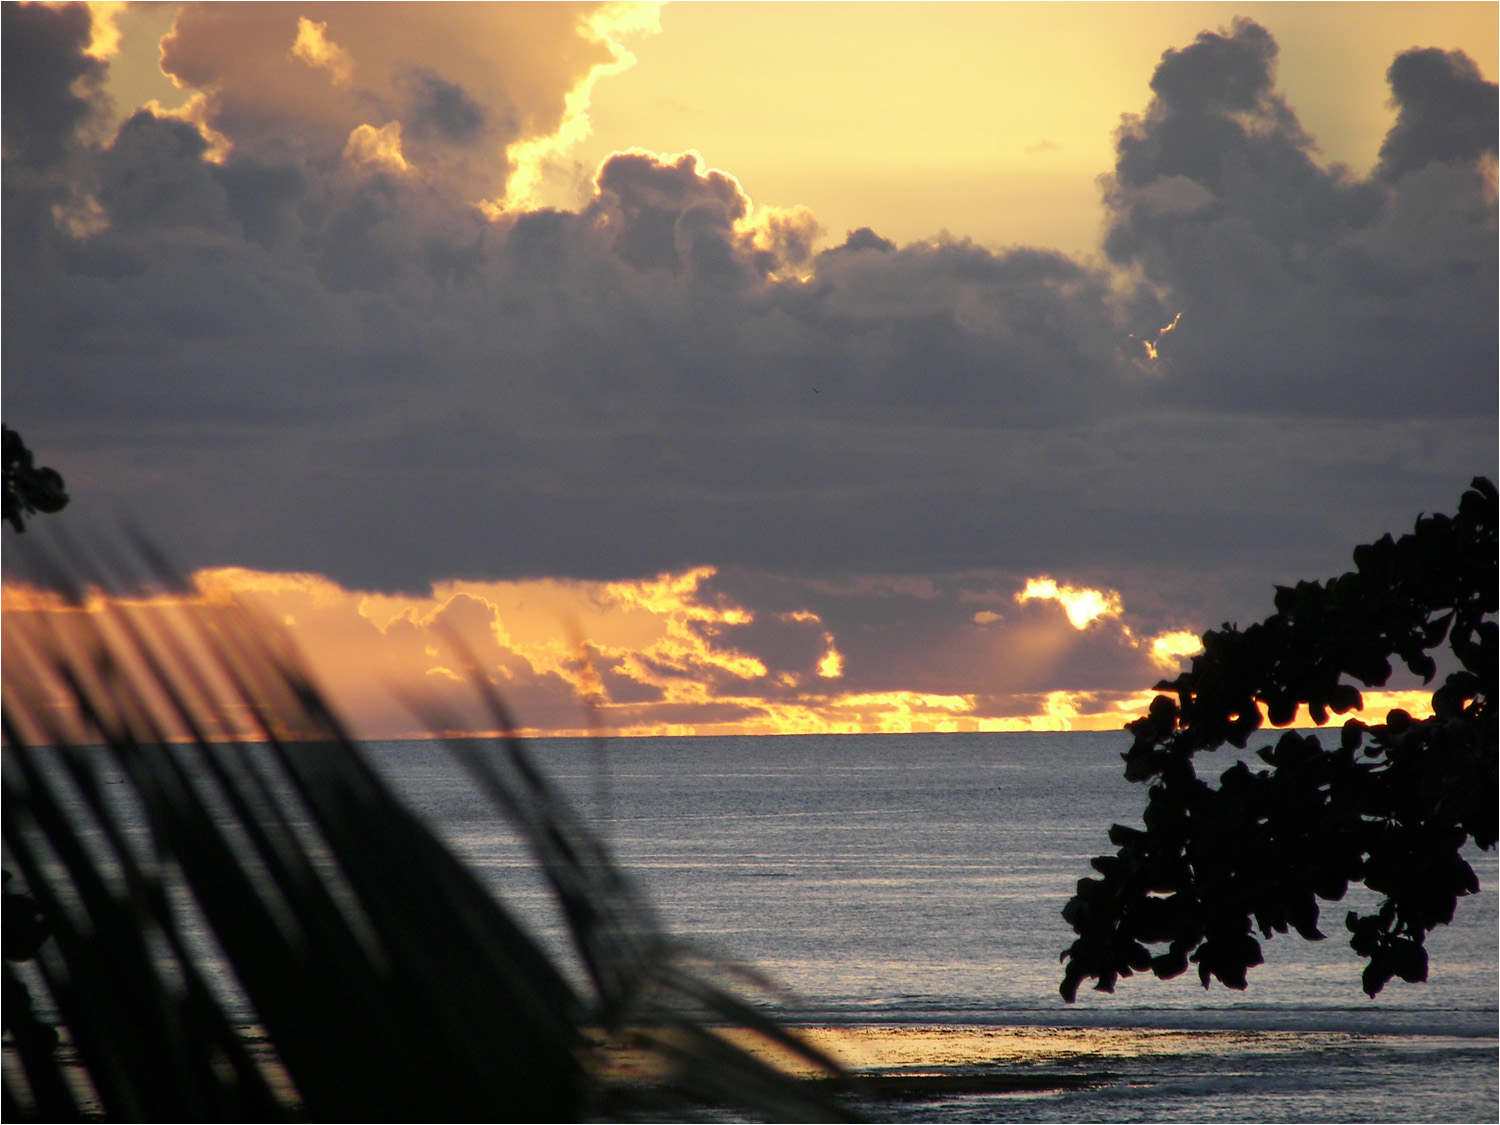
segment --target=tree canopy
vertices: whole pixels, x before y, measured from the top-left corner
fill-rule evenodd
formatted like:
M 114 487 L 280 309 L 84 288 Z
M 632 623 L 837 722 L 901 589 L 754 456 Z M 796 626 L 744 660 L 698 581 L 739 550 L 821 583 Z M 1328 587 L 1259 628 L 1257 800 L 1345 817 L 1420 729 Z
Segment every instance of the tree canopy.
M 1134 741 L 1124 756 L 1127 779 L 1150 783 L 1141 829 L 1115 824 L 1108 833 L 1118 852 L 1091 861 L 1100 877 L 1082 879 L 1062 914 L 1079 936 L 1066 951 L 1061 993 L 1071 1003 L 1085 977 L 1103 992 L 1137 971 L 1170 979 L 1195 964 L 1205 989 L 1212 979 L 1239 990 L 1263 956 L 1258 938 L 1293 930 L 1307 940 L 1321 940 L 1319 901 L 1338 902 L 1356 882 L 1383 896 L 1373 913 L 1345 915 L 1352 949 L 1366 961 L 1362 989 L 1374 997 L 1393 976 L 1413 982 L 1427 979 L 1426 935 L 1453 918 L 1458 898 L 1479 891 L 1477 877 L 1460 852 L 1468 840 L 1487 850 L 1496 843 L 1497 495 L 1494 483 L 1476 477 L 1455 514 L 1419 517 L 1412 533 L 1355 548 L 1355 570 L 1328 581 L 1276 588 L 1275 614 L 1243 630 L 1229 624 L 1207 633 L 1189 671 L 1161 684 L 1147 715 L 1129 725 Z M 1289 730 L 1255 753 L 1266 769 L 1238 761 L 1211 783 L 1198 777 L 1193 757 L 1229 745 L 1243 751 L 1264 722 L 1289 727 L 1304 703 L 1316 724 L 1362 708 L 1361 689 L 1386 686 L 1396 660 L 1430 684 L 1440 671 L 1435 652 L 1452 668 L 1434 692 L 1428 719 L 1393 709 L 1380 724 L 1348 718 L 1330 748 L 1316 735 Z

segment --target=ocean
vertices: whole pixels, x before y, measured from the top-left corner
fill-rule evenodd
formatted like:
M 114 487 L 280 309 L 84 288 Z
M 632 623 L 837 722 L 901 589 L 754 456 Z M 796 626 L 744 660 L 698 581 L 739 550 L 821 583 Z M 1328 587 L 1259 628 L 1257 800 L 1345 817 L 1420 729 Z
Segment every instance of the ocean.
M 1074 936 L 1059 914 L 1094 855 L 1113 852 L 1105 835 L 1111 822 L 1139 825 L 1145 790 L 1123 780 L 1121 758 L 1128 735 L 1108 732 L 534 740 L 534 757 L 602 834 L 673 932 L 709 953 L 756 966 L 788 990 L 774 1005 L 782 1018 L 813 1029 L 852 1065 L 899 1073 L 1088 1073 L 1102 1076 L 1096 1086 L 1059 1092 L 950 1094 L 865 1108 L 877 1118 L 917 1121 L 1491 1121 L 1500 1116 L 1497 1082 L 1497 866 L 1494 852 L 1470 855 L 1483 889 L 1429 939 L 1431 974 L 1425 985 L 1394 981 L 1373 1001 L 1359 990 L 1363 963 L 1348 947 L 1343 914 L 1369 897 L 1324 905 L 1321 943 L 1275 934 L 1244 992 L 1201 987 L 1194 971 L 1169 982 L 1138 976 L 1120 982 L 1114 995 L 1084 991 L 1073 1006 L 1061 1001 L 1059 955 Z M 368 750 L 392 783 L 545 939 L 565 949 L 553 907 L 523 850 L 436 743 L 375 741 Z

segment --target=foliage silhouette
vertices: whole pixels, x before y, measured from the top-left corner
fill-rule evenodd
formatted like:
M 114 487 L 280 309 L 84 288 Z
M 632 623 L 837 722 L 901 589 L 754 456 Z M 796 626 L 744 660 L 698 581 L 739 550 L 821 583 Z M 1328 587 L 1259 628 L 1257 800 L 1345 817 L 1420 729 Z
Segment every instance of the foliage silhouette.
M 1195 963 L 1205 989 L 1212 978 L 1240 990 L 1263 955 L 1251 923 L 1267 938 L 1292 929 L 1307 940 L 1320 940 L 1318 900 L 1339 901 L 1353 882 L 1385 896 L 1372 914 L 1347 913 L 1351 948 L 1367 962 L 1361 986 L 1372 997 L 1393 977 L 1415 982 L 1427 979 L 1426 934 L 1452 920 L 1457 899 L 1480 889 L 1460 850 L 1468 840 L 1487 850 L 1496 843 L 1497 505 L 1495 485 L 1476 477 L 1454 516 L 1419 517 L 1413 533 L 1355 548 L 1355 570 L 1329 581 L 1276 588 L 1275 614 L 1243 631 L 1229 625 L 1207 633 L 1189 671 L 1162 683 L 1147 716 L 1128 725 L 1135 738 L 1125 757 L 1127 779 L 1151 782 L 1141 830 L 1117 824 L 1108 833 L 1118 852 L 1091 861 L 1101 878 L 1083 878 L 1062 914 L 1079 936 L 1066 951 L 1061 994 L 1071 1003 L 1085 977 L 1111 992 L 1118 978 L 1147 970 L 1168 979 Z M 1432 717 L 1420 720 L 1399 709 L 1374 725 L 1350 718 L 1330 749 L 1317 736 L 1290 731 L 1256 753 L 1269 769 L 1238 763 L 1221 774 L 1217 788 L 1197 777 L 1192 757 L 1228 744 L 1243 750 L 1266 714 L 1274 725 L 1289 725 L 1303 703 L 1317 725 L 1362 706 L 1358 687 L 1383 687 L 1392 673 L 1392 657 L 1430 683 L 1439 669 L 1432 653 L 1446 642 L 1457 665 L 1432 695 Z
M 23 516 L 38 513 L 54 513 L 62 509 L 69 501 L 61 475 L 51 468 L 34 466 L 34 457 L 18 433 L 7 426 L 0 425 L 0 433 L 3 437 L 4 490 L 3 497 L 3 518 L 17 533 L 25 531 Z
M 6 1119 L 72 1120 L 97 1111 L 80 1098 L 76 1077 L 84 1074 L 105 1117 L 134 1119 L 553 1120 L 648 1112 L 707 1100 L 778 1119 L 845 1119 L 829 1088 L 807 1084 L 730 1041 L 719 1028 L 746 1028 L 809 1071 L 838 1074 L 834 1062 L 770 1020 L 741 993 L 752 974 L 697 958 L 669 937 L 599 838 L 567 806 L 516 739 L 447 742 L 448 751 L 516 829 L 557 898 L 580 965 L 549 951 L 391 791 L 350 740 L 274 627 L 237 604 L 209 604 L 158 567 L 155 589 L 182 592 L 174 624 L 133 612 L 127 600 L 92 597 L 111 583 L 79 580 L 78 552 L 66 566 L 44 561 L 46 586 L 66 592 L 68 609 L 13 616 L 4 633 L 4 851 L 26 888 L 6 898 L 5 1024 L 19 1065 L 5 1068 Z M 652 1081 L 617 1077 L 618 1044 L 627 1042 Z M 480 685 L 498 728 L 513 729 L 501 699 Z M 54 1010 L 77 1062 L 66 1066 L 50 1024 Z M 253 742 L 226 736 L 240 716 L 254 719 Z

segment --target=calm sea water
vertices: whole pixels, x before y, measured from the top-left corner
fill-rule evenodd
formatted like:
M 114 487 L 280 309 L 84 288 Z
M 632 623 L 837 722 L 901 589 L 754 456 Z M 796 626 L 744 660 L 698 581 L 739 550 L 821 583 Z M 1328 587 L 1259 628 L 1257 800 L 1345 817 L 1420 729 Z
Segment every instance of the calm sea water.
M 1116 1077 L 1098 1089 L 1052 1094 L 957 1097 L 882 1110 L 905 1120 L 1126 1121 L 1494 1121 L 1498 1116 L 1496 855 L 1471 856 L 1485 893 L 1461 902 L 1456 922 L 1433 935 L 1431 980 L 1422 986 L 1394 982 L 1374 1001 L 1359 991 L 1362 962 L 1348 948 L 1342 917 L 1354 899 L 1325 908 L 1321 944 L 1279 935 L 1262 943 L 1266 957 L 1246 992 L 1201 988 L 1192 973 L 1166 983 L 1141 976 L 1121 982 L 1115 994 L 1085 993 L 1074 1006 L 1061 1001 L 1059 953 L 1073 938 L 1059 912 L 1094 855 L 1112 851 L 1105 834 L 1111 822 L 1138 824 L 1145 791 L 1121 778 L 1122 733 L 652 739 L 535 741 L 533 753 L 614 846 L 674 932 L 717 954 L 756 964 L 796 994 L 785 1013 L 804 1025 L 840 1028 L 852 1063 L 924 1070 L 1007 1068 L 1106 1071 Z M 560 945 L 560 929 L 525 855 L 436 744 L 420 742 L 370 743 L 378 766 L 503 896 Z

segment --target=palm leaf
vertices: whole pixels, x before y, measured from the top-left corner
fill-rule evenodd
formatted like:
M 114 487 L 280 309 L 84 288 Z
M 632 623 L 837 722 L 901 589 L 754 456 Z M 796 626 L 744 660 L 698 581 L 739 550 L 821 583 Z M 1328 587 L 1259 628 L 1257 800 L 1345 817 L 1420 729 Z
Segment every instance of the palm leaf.
M 132 610 L 119 564 L 86 570 L 83 553 L 67 545 L 32 561 L 43 585 L 63 593 L 69 609 L 7 616 L 4 650 L 4 853 L 45 922 L 47 941 L 13 944 L 11 922 L 27 916 L 27 899 L 7 893 L 6 1027 L 15 1064 L 5 1071 L 6 1114 L 57 1120 L 99 1110 L 109 1117 L 201 1120 L 298 1115 L 319 1119 L 561 1120 L 700 1099 L 776 1118 L 837 1119 L 845 1116 L 828 1095 L 730 1041 L 723 1027 L 749 1028 L 814 1071 L 837 1074 L 836 1064 L 767 1018 L 721 970 L 670 939 L 638 889 L 513 736 L 498 743 L 450 742 L 457 761 L 527 844 L 559 907 L 583 971 L 560 963 L 389 788 L 329 710 L 279 631 L 247 608 L 194 596 L 144 549 L 155 590 L 178 592 L 176 619 Z M 600 1053 L 600 1041 L 628 1041 L 653 1059 L 653 1083 L 620 1083 Z M 474 683 L 502 729 L 514 729 L 503 703 L 479 676 Z M 48 1023 L 64 1028 L 67 1050 L 54 1048 Z

